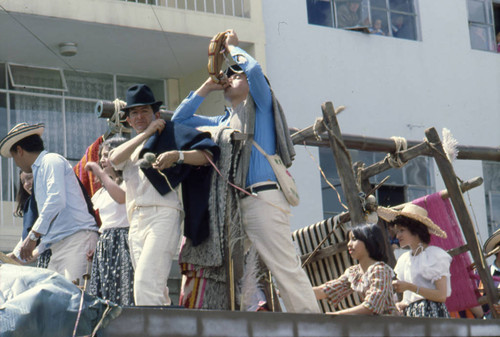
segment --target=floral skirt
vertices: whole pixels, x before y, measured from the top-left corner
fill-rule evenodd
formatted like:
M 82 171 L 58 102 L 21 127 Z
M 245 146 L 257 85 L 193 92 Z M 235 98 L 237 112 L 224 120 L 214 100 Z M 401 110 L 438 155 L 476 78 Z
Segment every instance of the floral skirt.
M 52 254 L 51 249 L 48 249 L 38 256 L 37 260 L 36 267 L 45 269 L 48 267 L 50 260 Z
M 91 294 L 123 306 L 129 306 L 134 305 L 133 286 L 134 273 L 131 261 L 128 242 L 128 228 L 112 228 L 103 232 L 99 238 L 93 260 L 91 276 L 88 292 Z
M 449 318 L 450 316 L 447 308 L 445 303 L 440 302 L 436 302 L 425 299 L 408 304 L 410 305 L 404 310 L 404 315 L 410 317 L 422 317 L 445 318 Z

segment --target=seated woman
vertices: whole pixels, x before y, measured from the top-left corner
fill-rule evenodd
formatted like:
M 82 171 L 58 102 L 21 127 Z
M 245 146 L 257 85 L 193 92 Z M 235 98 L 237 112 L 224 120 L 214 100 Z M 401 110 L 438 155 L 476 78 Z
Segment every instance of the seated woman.
M 388 210 L 392 214 L 386 219 L 396 226 L 397 236 L 401 247 L 409 247 L 410 251 L 403 254 L 398 260 L 394 269 L 398 279 L 393 282 L 394 290 L 399 293 L 403 293 L 403 300 L 396 304 L 398 308 L 405 316 L 414 317 L 450 317 L 445 302 L 447 297 L 451 295 L 450 272 L 451 256 L 439 247 L 429 245 L 432 234 L 445 239 L 447 234 L 437 226 L 432 220 L 427 217 L 427 211 L 423 208 L 413 204 L 408 204 L 399 212 Z M 380 217 L 387 218 L 379 212 Z
M 352 228 L 349 233 L 348 251 L 354 259 L 358 260 L 359 264 L 349 267 L 342 276 L 335 280 L 329 281 L 322 285 L 313 288 L 317 299 L 328 299 L 335 307 L 342 300 L 353 292 L 358 292 L 364 300 L 360 305 L 350 308 L 338 311 L 326 313 L 334 315 L 353 314 L 370 315 L 374 314 L 381 315 L 396 315 L 397 311 L 393 298 L 392 279 L 394 275 L 393 270 L 386 264 L 387 260 L 384 237 L 379 227 L 375 224 L 367 224 Z

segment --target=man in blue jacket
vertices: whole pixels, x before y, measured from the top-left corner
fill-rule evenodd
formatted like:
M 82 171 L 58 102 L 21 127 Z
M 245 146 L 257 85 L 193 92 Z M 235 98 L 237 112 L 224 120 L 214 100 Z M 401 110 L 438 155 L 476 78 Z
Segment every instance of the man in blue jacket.
M 228 81 L 223 84 L 217 84 L 210 79 L 206 80 L 197 91 L 191 92 L 174 113 L 172 121 L 193 127 L 227 125 L 242 132 L 248 136 L 245 147 L 248 151 L 243 150 L 241 162 L 246 163 L 238 168 L 243 172 L 241 181 L 235 181 L 258 198 L 243 195 L 240 200 L 240 209 L 244 231 L 277 281 L 287 312 L 320 312 L 310 283 L 296 255 L 295 248 L 291 239 L 289 216 L 290 207 L 278 185 L 276 177 L 268 161 L 252 144 L 252 138 L 270 155 L 275 154 L 289 136 L 287 127 L 283 132 L 277 132 L 277 126 L 283 125 L 283 120 L 279 120 L 273 108 L 275 99 L 260 66 L 255 59 L 238 46 L 239 42 L 237 35 L 233 30 L 228 30 L 225 48 L 237 64 L 228 70 Z M 224 90 L 224 96 L 231 104 L 232 108 L 227 108 L 224 115 L 213 117 L 195 115 L 196 111 L 206 96 L 216 90 Z M 278 151 L 284 163 L 291 162 L 294 154 L 293 147 Z

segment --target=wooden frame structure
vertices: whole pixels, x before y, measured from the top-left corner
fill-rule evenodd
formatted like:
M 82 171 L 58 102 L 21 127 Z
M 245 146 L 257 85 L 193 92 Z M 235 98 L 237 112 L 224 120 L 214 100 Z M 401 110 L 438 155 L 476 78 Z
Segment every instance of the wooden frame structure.
M 367 167 L 358 166 L 357 173 L 354 172 L 352 162 L 338 123 L 334 107 L 332 102 L 324 102 L 322 106 L 323 118 L 322 123 L 315 123 L 315 125 L 299 131 L 293 134 L 292 138 L 295 144 L 302 143 L 309 145 L 323 146 L 327 143 L 332 150 L 336 163 L 341 184 L 349 210 L 349 212 L 342 215 L 344 221 L 351 221 L 351 225 L 357 225 L 365 222 L 361 195 L 366 195 L 373 191 L 368 178 L 392 168 L 391 164 L 385 159 Z M 406 150 L 397 152 L 399 159 L 405 162 L 422 155 L 433 157 L 442 176 L 466 242 L 465 246 L 454 248 L 453 255 L 469 251 L 485 288 L 485 298 L 490 307 L 499 300 L 499 295 L 489 271 L 479 242 L 475 234 L 473 223 L 462 194 L 465 189 L 470 187 L 471 183 L 466 186 L 460 186 L 452 165 L 445 153 L 439 136 L 435 128 L 430 128 L 425 131 L 426 139 L 420 143 L 414 143 Z M 500 161 L 500 149 L 494 149 L 483 147 L 459 147 L 458 159 L 475 159 Z M 394 154 L 397 150 L 393 141 L 379 141 L 371 144 L 358 136 L 354 148 L 365 150 L 390 152 Z M 318 248 L 307 257 L 309 261 L 318 250 Z M 323 250 L 322 255 L 329 254 Z M 327 138 L 322 135 L 326 131 Z M 351 145 L 353 145 L 353 140 L 351 136 Z M 477 181 L 471 185 L 477 185 Z M 361 182 L 359 187 L 357 181 Z M 492 310 L 494 317 L 496 313 Z

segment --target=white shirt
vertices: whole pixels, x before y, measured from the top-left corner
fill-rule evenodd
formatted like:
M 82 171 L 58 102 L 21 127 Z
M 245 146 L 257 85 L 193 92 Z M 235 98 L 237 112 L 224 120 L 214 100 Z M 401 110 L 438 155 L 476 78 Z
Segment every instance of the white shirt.
M 429 246 L 417 255 L 413 256 L 411 251 L 404 253 L 398 260 L 394 269 L 398 279 L 404 281 L 412 283 L 419 287 L 436 289 L 434 282 L 445 276 L 447 280 L 447 297 L 451 296 L 450 266 L 452 257 L 442 249 L 435 246 Z M 408 290 L 403 293 L 403 303 L 409 304 L 425 298 Z
M 112 165 L 115 169 L 123 171 L 123 178 L 126 185 L 126 208 L 129 221 L 131 220 L 132 213 L 136 207 L 158 206 L 175 208 L 182 211 L 182 207 L 177 192 L 178 188 L 162 196 L 153 186 L 137 164 L 139 158 L 139 154 L 145 142 L 136 148 L 129 159 L 117 165 Z M 115 150 L 111 150 L 110 157 L 111 153 Z
M 99 231 L 101 234 L 105 230 L 115 228 L 125 228 L 129 227 L 129 223 L 127 218 L 126 205 L 124 204 L 120 204 L 113 199 L 109 193 L 105 188 L 101 188 L 93 195 L 92 200 L 95 209 L 99 211 L 99 215 L 102 223 Z M 119 186 L 124 189 L 123 183 Z
M 41 244 L 47 247 L 81 230 L 88 230 L 97 231 L 98 229 L 93 216 L 89 213 L 85 199 L 75 174 L 71 166 L 67 160 L 59 154 L 42 151 L 32 166 L 34 181 L 33 187 L 39 215 L 32 228 L 32 230 L 41 234 Z

